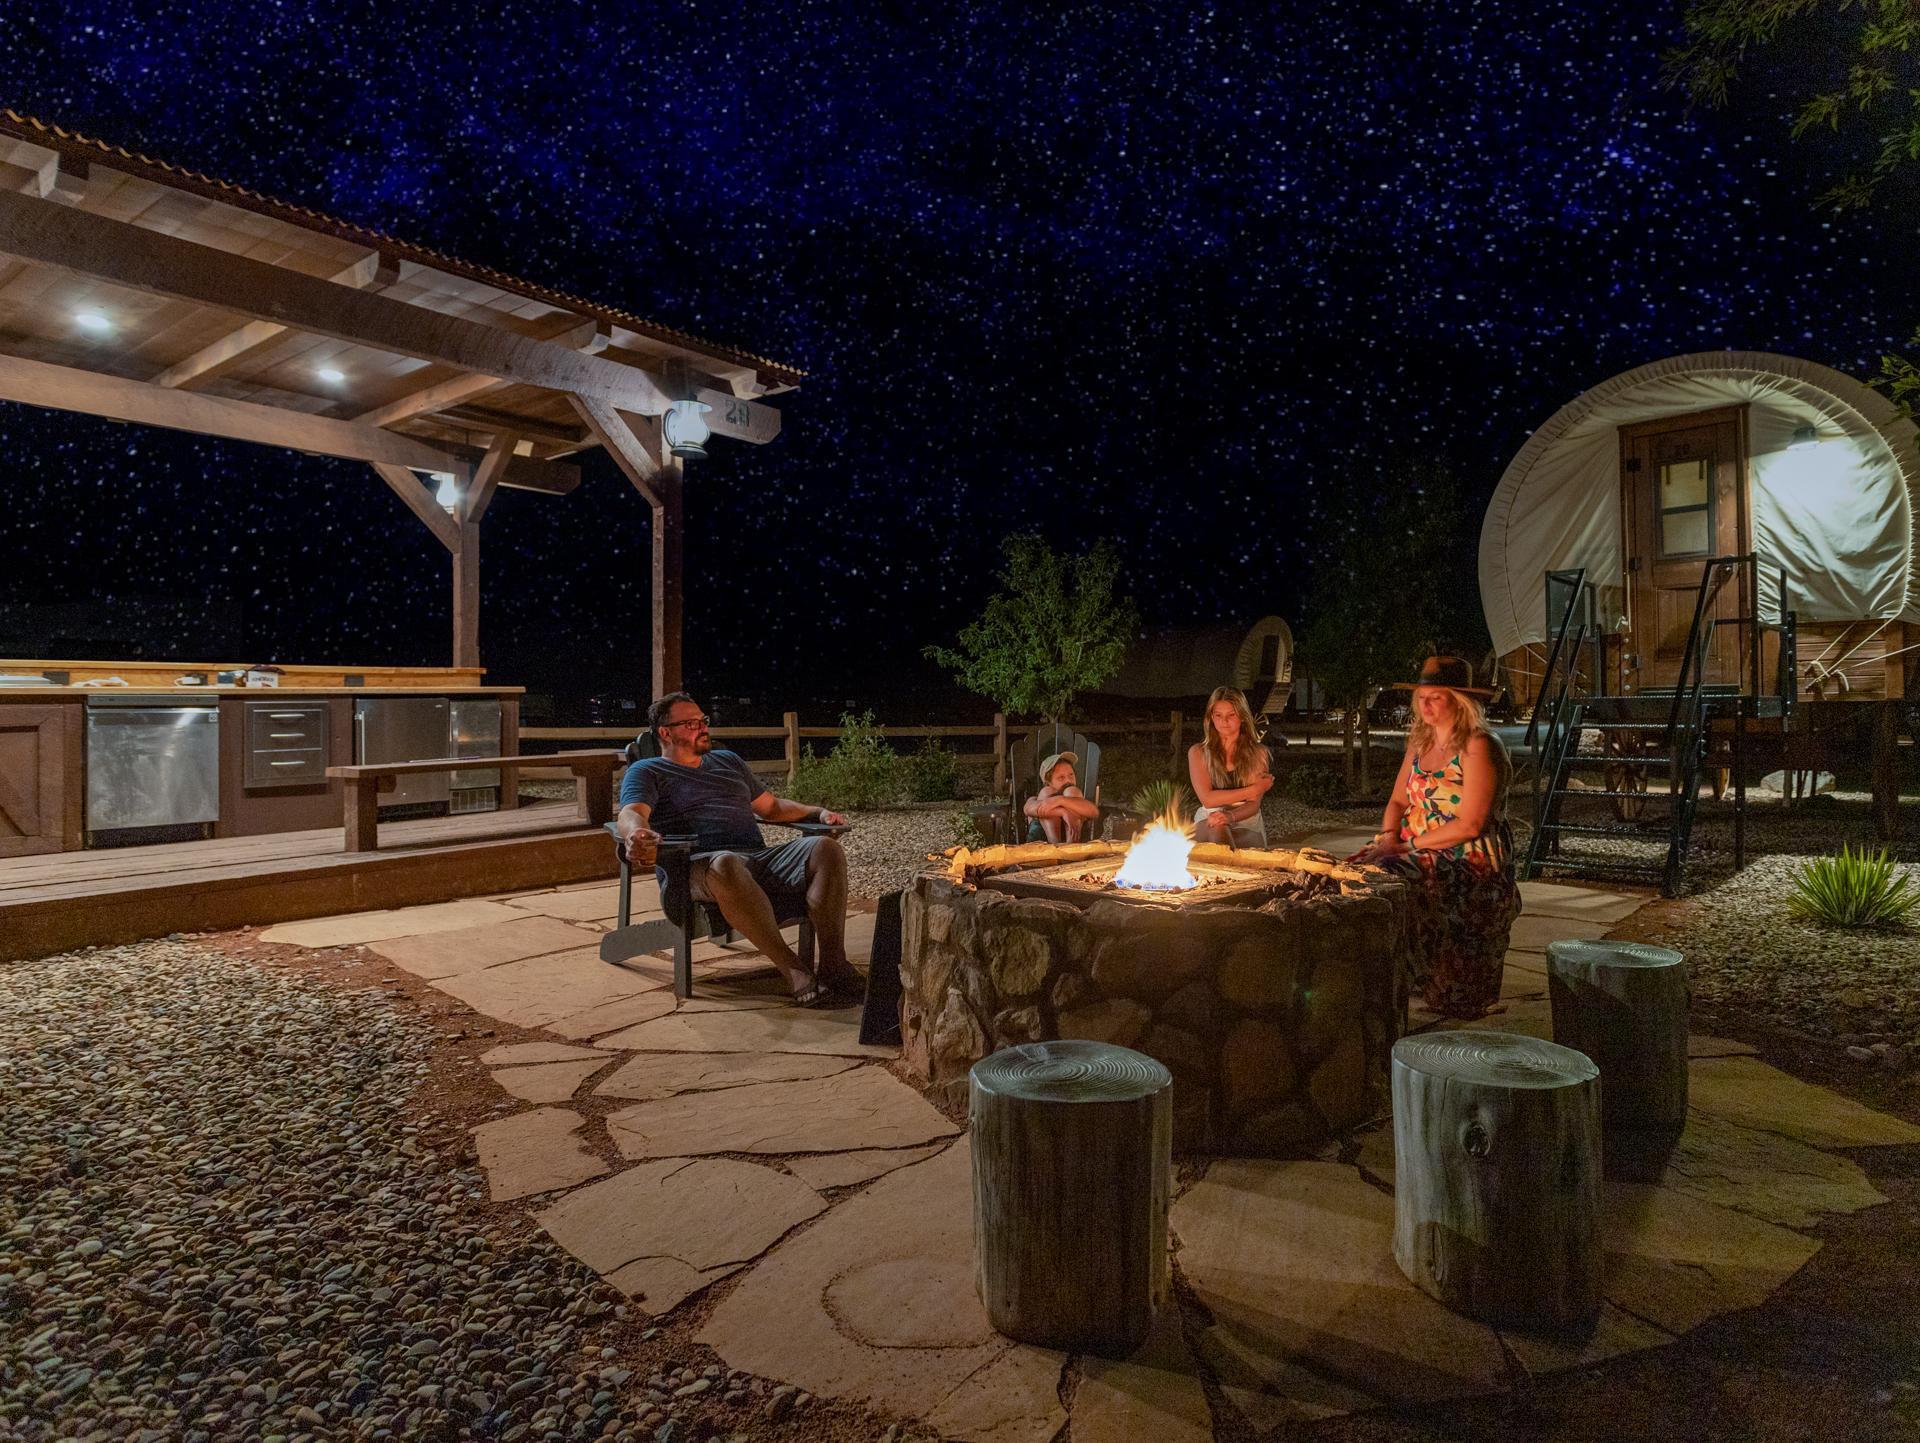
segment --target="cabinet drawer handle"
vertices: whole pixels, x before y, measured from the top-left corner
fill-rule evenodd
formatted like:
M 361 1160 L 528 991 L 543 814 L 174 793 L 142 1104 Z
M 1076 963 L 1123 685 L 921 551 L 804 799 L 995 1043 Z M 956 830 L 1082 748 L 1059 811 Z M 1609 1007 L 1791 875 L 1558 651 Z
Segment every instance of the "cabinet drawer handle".
M 273 767 L 298 767 L 307 766 L 305 761 L 273 761 L 268 764 Z
M 308 734 L 304 731 L 284 731 L 282 732 L 271 732 L 269 735 L 271 739 L 302 739 Z
M 305 720 L 307 713 L 268 713 L 269 719 L 277 721 L 288 720 Z

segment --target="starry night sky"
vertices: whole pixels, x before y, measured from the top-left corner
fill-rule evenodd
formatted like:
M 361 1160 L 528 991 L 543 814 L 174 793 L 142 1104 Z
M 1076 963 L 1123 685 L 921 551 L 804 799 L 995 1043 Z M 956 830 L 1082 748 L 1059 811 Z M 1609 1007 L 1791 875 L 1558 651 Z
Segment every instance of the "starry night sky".
M 1689 349 L 1783 350 L 1863 375 L 1920 320 L 1909 286 L 1916 247 L 1899 196 L 1864 218 L 1817 212 L 1826 156 L 1787 140 L 1789 50 L 1724 113 L 1696 114 L 1658 84 L 1658 55 L 1677 36 L 1678 4 L 1416 4 L 1371 25 L 1353 4 L 1162 6 L 476 3 L 451 20 L 396 5 L 24 3 L 0 13 L 0 104 L 809 370 L 772 446 L 721 443 L 689 473 L 687 674 L 702 694 L 750 694 L 761 712 L 852 697 L 901 723 L 951 702 L 920 647 L 951 636 L 979 607 L 1006 532 L 1038 528 L 1060 546 L 1111 535 L 1149 627 L 1278 611 L 1299 624 L 1317 513 L 1340 493 L 1393 487 L 1409 456 L 1449 461 L 1477 507 L 1529 430 L 1578 391 L 1628 366 Z M 448 648 L 448 560 L 363 466 L 0 405 L 7 505 L 0 527 L 0 603 L 185 598 L 254 660 L 443 664 Z M 482 652 L 495 680 L 645 695 L 647 509 L 597 452 L 571 498 L 502 492 L 484 528 Z M 1473 535 L 1435 538 L 1436 561 L 1473 586 Z M 180 620 L 175 655 L 207 657 L 207 631 Z

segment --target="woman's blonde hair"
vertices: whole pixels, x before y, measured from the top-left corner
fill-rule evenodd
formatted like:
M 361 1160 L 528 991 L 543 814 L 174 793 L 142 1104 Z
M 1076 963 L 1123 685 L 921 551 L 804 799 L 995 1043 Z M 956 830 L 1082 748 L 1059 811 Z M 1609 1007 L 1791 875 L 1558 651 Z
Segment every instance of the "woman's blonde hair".
M 1203 743 L 1210 770 L 1218 785 L 1234 787 L 1250 785 L 1262 772 L 1265 759 L 1262 736 L 1243 691 L 1230 686 L 1220 686 L 1213 691 L 1208 699 L 1203 722 Z M 1240 721 L 1240 739 L 1234 766 L 1230 771 L 1226 764 L 1224 744 L 1214 725 L 1213 713 L 1215 706 L 1224 700 L 1232 705 Z
M 1409 724 L 1409 743 L 1417 757 L 1442 738 L 1454 753 L 1464 753 L 1475 734 L 1487 736 L 1500 775 L 1503 780 L 1509 764 L 1505 747 L 1487 725 L 1483 706 L 1479 699 L 1451 688 L 1437 687 L 1433 690 L 1444 691 L 1451 702 L 1452 722 L 1443 739 L 1439 730 L 1425 722 L 1417 705 L 1413 706 Z

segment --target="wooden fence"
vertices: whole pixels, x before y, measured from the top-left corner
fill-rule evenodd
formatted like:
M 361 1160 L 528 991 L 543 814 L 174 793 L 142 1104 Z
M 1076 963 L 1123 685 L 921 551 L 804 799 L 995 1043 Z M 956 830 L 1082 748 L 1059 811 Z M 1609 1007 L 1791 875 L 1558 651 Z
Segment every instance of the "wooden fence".
M 1004 714 L 996 714 L 991 725 L 880 726 L 873 729 L 884 738 L 958 740 L 987 739 L 987 750 L 955 750 L 961 762 L 993 762 L 995 795 L 1008 792 L 1009 753 L 1014 739 L 1031 727 L 1010 724 Z M 748 759 L 755 772 L 786 775 L 790 785 L 808 740 L 839 738 L 839 726 L 802 726 L 797 712 L 786 712 L 781 726 L 743 727 L 714 726 L 710 734 L 716 742 L 781 740 L 783 748 L 780 758 Z M 1187 723 L 1182 711 L 1175 710 L 1163 721 L 1081 724 L 1073 728 L 1090 739 L 1166 737 L 1173 762 L 1178 765 L 1187 741 Z M 633 739 L 634 726 L 617 727 L 521 727 L 519 734 L 523 748 L 530 742 L 574 743 Z

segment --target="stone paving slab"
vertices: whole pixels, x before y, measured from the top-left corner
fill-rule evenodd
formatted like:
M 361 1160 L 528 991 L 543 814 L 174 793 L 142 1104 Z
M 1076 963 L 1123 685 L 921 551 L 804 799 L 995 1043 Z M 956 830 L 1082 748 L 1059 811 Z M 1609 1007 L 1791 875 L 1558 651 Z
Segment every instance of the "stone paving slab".
M 1334 1379 L 1321 1376 L 1288 1359 L 1274 1356 L 1227 1324 L 1215 1324 L 1200 1336 L 1200 1349 L 1228 1402 L 1246 1419 L 1256 1433 L 1265 1435 L 1285 1425 L 1309 1423 L 1377 1408 L 1380 1400 Z
M 507 905 L 523 911 L 571 921 L 612 921 L 618 916 L 618 884 L 614 883 L 562 892 L 558 891 L 524 895 L 511 899 Z M 632 911 L 658 911 L 657 889 L 651 886 L 644 891 L 636 884 L 631 899 Z
M 1506 1329 L 1499 1330 L 1504 1341 L 1531 1377 L 1538 1377 L 1595 1364 L 1611 1358 L 1674 1342 L 1674 1336 L 1603 1301 L 1601 1311 L 1591 1332 L 1583 1336 L 1557 1336 Z
M 354 945 L 439 931 L 447 931 L 521 919 L 526 914 L 501 903 L 470 899 L 398 909 L 347 914 L 281 924 L 264 930 L 260 935 L 262 941 L 317 948 Z
M 728 1366 L 795 1384 L 819 1395 L 854 1399 L 908 1418 L 929 1419 L 975 1376 L 1001 1381 L 1058 1376 L 1058 1355 L 1012 1343 L 994 1332 L 976 1295 L 972 1274 L 970 1154 L 964 1144 L 882 1178 L 770 1252 L 716 1309 L 697 1339 L 713 1347 Z M 1003 1443 L 1046 1443 L 1065 1421 L 1057 1402 L 1016 1389 L 967 1391 L 941 1417 L 968 1414 L 966 1438 L 992 1437 Z M 1004 1370 L 986 1371 L 1008 1351 L 1032 1355 Z
M 1170 1225 L 1180 1242 L 1179 1263 L 1185 1278 L 1252 1371 L 1284 1389 L 1304 1371 L 1316 1384 L 1300 1404 L 1305 1416 L 1325 1416 L 1355 1402 L 1355 1388 L 1327 1388 L 1319 1380 L 1340 1379 L 1364 1387 L 1364 1398 L 1383 1403 L 1424 1403 L 1501 1391 L 1510 1384 L 1505 1358 L 1493 1329 L 1455 1314 L 1413 1287 L 1392 1260 L 1393 1200 L 1364 1181 L 1356 1168 L 1330 1163 L 1238 1160 L 1218 1163 L 1174 1204 Z
M 1178 1305 L 1163 1307 L 1145 1344 L 1124 1362 L 1088 1356 L 1082 1360 L 1081 1382 L 1074 1397 L 1071 1414 L 1073 1443 L 1211 1443 L 1213 1432 L 1211 1412 L 1193 1358 L 1182 1335 Z
M 596 1095 L 641 1100 L 663 1098 L 691 1092 L 730 1088 L 749 1084 L 826 1077 L 859 1065 L 856 1059 L 819 1055 L 730 1053 L 724 1054 L 663 1053 L 642 1055 L 631 1059 L 595 1089 Z
M 730 1153 L 785 1154 L 907 1146 L 953 1135 L 958 1129 L 918 1094 L 881 1067 L 863 1067 L 831 1077 L 754 1084 L 649 1100 L 607 1115 L 608 1133 L 623 1156 L 634 1159 Z M 761 1014 L 733 1014 L 735 1020 Z
M 563 1246 L 654 1315 L 669 1311 L 692 1293 L 746 1265 L 796 1225 L 824 1211 L 828 1203 L 804 1183 L 772 1168 L 726 1159 L 645 1163 L 579 1190 L 535 1216 L 540 1225 Z
M 821 1190 L 855 1185 L 923 1160 L 947 1145 L 943 1143 L 907 1149 L 869 1150 L 790 1157 L 782 1164 L 790 1171 L 814 1188 Z
M 477 971 L 500 964 L 595 945 L 593 934 L 557 919 L 540 916 L 520 916 L 508 921 L 492 921 L 451 930 L 387 939 L 369 944 L 369 950 L 418 977 L 433 980 Z
M 496 1046 L 480 1057 L 482 1064 L 491 1067 L 517 1066 L 549 1062 L 583 1060 L 594 1058 L 605 1060 L 613 1054 L 590 1047 L 541 1041 Z
M 545 1030 L 570 1039 L 593 1038 L 608 1032 L 626 1029 L 639 1023 L 670 1014 L 674 1010 L 675 1000 L 671 992 L 662 986 L 654 986 L 651 990 L 599 1004 L 565 1016 L 545 1025 Z
M 607 1058 L 591 1061 L 563 1061 L 502 1068 L 492 1073 L 493 1080 L 510 1094 L 525 1101 L 536 1103 L 554 1103 L 568 1101 L 585 1081 L 607 1064 Z
M 1758 1306 L 1817 1252 L 1822 1244 L 1801 1234 L 1663 1187 L 1609 1181 L 1603 1194 L 1602 1225 L 1606 1253 L 1602 1295 L 1616 1306 L 1674 1335 L 1681 1334 L 1722 1313 Z
M 1599 921 L 1523 913 L 1512 925 L 1509 943 L 1510 951 L 1545 953 L 1548 943 L 1557 940 L 1602 938 L 1612 925 Z
M 1758 1049 L 1748 1043 L 1691 1033 L 1688 1040 L 1688 1057 L 1693 1058 L 1703 1058 L 1757 1054 Z
M 1524 881 L 1519 884 L 1525 913 L 1540 917 L 1549 916 L 1615 925 L 1647 904 L 1648 898 L 1598 889 L 1541 881 Z
M 598 1045 L 633 1051 L 722 1052 L 780 1052 L 890 1058 L 899 1055 L 896 1047 L 865 1046 L 858 1042 L 861 1008 L 851 1006 L 833 1009 L 776 1008 L 687 1014 L 660 1018 L 600 1039 Z
M 549 1107 L 519 1114 L 476 1126 L 473 1131 L 479 1164 L 487 1173 L 492 1201 L 508 1201 L 569 1187 L 608 1173 L 608 1165 L 588 1151 L 576 1134 L 586 1119 L 571 1110 Z
M 1653 1176 L 1633 1174 L 1641 1180 L 1794 1229 L 1816 1226 L 1826 1214 L 1851 1213 L 1887 1201 L 1852 1159 L 1819 1150 L 1780 1133 L 1742 1127 L 1701 1109 L 1690 1109 L 1684 1132 L 1670 1150 L 1654 1161 Z M 1636 1161 L 1616 1147 L 1609 1155 L 1610 1171 L 1616 1151 L 1624 1168 Z
M 1689 1105 L 1743 1126 L 1779 1133 L 1823 1148 L 1920 1144 L 1920 1129 L 1894 1117 L 1874 1111 L 1827 1089 L 1806 1083 L 1749 1056 L 1728 1056 L 1693 1060 L 1689 1066 Z
M 938 1402 L 925 1420 L 944 1437 L 965 1439 L 972 1443 L 1053 1443 L 1067 1421 L 1067 1411 L 1059 1400 L 1060 1381 L 1067 1357 L 1062 1353 L 1017 1345 L 1004 1352 Z
M 440 979 L 431 984 L 489 1017 L 518 1027 L 539 1027 L 607 1003 L 659 989 L 652 981 L 601 961 L 595 948 L 588 948 L 500 964 L 481 971 Z

